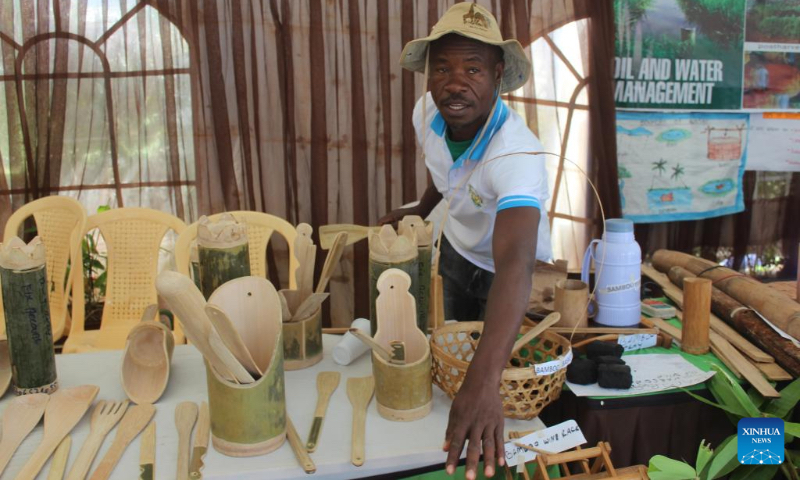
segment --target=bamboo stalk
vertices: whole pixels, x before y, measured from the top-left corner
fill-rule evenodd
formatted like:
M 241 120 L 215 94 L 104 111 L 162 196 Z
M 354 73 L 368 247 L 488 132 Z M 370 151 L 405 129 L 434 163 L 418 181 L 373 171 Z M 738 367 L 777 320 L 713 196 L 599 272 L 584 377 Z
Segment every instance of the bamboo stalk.
M 684 282 L 684 318 L 681 339 L 681 349 L 687 353 L 699 355 L 709 352 L 709 345 L 711 290 L 711 281 L 703 278 L 687 278 Z
M 250 255 L 245 225 L 237 222 L 232 215 L 224 214 L 217 223 L 212 223 L 205 217 L 201 218 L 198 225 L 197 244 L 199 258 L 200 282 L 200 289 L 207 300 L 219 286 L 232 279 L 250 275 Z

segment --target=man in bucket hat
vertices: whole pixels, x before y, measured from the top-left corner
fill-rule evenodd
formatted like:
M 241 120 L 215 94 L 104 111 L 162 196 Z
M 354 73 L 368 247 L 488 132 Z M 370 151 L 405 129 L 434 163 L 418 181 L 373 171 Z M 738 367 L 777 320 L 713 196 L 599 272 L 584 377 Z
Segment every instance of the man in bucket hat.
M 441 244 L 440 270 L 443 280 L 446 319 L 485 320 L 483 334 L 464 381 L 452 404 L 444 446 L 448 473 L 453 474 L 463 448 L 467 445 L 466 478 L 475 479 L 480 453 L 484 455 L 486 476 L 495 474 L 495 464 L 504 465 L 504 421 L 498 385 L 527 307 L 535 259 L 550 259 L 549 225 L 542 207 L 549 196 L 544 158 L 529 154 L 544 150 L 523 120 L 500 99 L 500 95 L 520 88 L 530 76 L 531 64 L 517 40 L 503 40 L 495 18 L 485 9 L 473 3 L 457 3 L 442 16 L 428 37 L 410 41 L 403 50 L 400 62 L 405 69 L 424 73 L 428 92 L 418 101 L 412 117 L 429 172 L 429 187 L 416 207 L 395 210 L 379 220 L 379 224 L 393 223 L 410 214 L 426 217 L 443 198 L 447 204 Z

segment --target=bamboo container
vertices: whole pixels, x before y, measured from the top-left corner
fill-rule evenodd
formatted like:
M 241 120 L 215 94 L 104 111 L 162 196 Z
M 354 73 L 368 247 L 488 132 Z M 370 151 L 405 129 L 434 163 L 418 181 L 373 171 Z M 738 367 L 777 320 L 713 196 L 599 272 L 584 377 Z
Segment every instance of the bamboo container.
M 407 236 L 409 231 L 416 239 L 418 251 L 418 272 L 417 291 L 415 295 L 417 306 L 417 324 L 421 331 L 427 332 L 429 325 L 430 298 L 431 296 L 433 233 L 433 223 L 424 221 L 420 216 L 406 216 L 398 223 L 398 234 Z
M 710 316 L 711 308 L 711 280 L 696 277 L 684 279 L 684 307 L 683 324 L 681 336 L 681 349 L 688 353 L 697 355 L 706 354 L 709 350 Z
M 38 393 L 53 393 L 58 389 L 58 385 L 50 317 L 45 247 L 37 236 L 27 245 L 16 236 L 0 247 L 0 280 L 2 284 L 3 304 L 12 370 L 12 376 L 14 392 L 18 395 Z
M 196 239 L 190 244 L 190 269 L 191 277 L 196 286 L 200 289 L 202 288 L 200 281 L 200 264 L 198 248 Z
M 307 368 L 321 361 L 323 357 L 322 334 L 322 309 L 318 308 L 314 313 L 304 319 L 283 323 L 283 349 L 285 361 L 284 370 L 297 370 Z
M 198 221 L 197 238 L 200 278 L 200 288 L 206 300 L 220 286 L 229 280 L 250 275 L 250 256 L 245 224 L 237 222 L 231 214 L 222 214 L 217 222 L 211 222 L 209 218 L 204 216 Z
M 391 268 L 399 269 L 409 275 L 411 282 L 410 292 L 415 293 L 419 291 L 417 285 L 419 278 L 418 250 L 415 236 L 409 234 L 405 235 L 398 235 L 390 225 L 384 225 L 378 233 L 370 232 L 368 237 L 369 245 L 370 312 L 371 332 L 377 332 L 376 311 L 376 300 L 378 295 L 377 282 L 382 273 Z
M 375 379 L 375 394 L 379 414 L 388 420 L 397 421 L 413 421 L 427 416 L 432 408 L 432 371 L 430 347 L 425 334 L 417 327 L 415 299 L 409 291 L 412 281 L 409 275 L 398 269 L 389 269 L 382 274 L 376 284 L 380 293 L 376 300 L 378 329 L 374 337 L 376 342 L 387 350 L 392 351 L 392 343 L 401 342 L 404 348 L 404 364 L 390 363 L 373 351 L 372 356 L 373 375 Z
M 572 280 L 565 279 L 557 281 L 555 285 L 554 304 L 554 311 L 561 313 L 561 320 L 555 325 L 559 327 L 573 327 L 584 328 L 588 326 L 588 316 L 589 290 L 587 284 L 579 280 Z

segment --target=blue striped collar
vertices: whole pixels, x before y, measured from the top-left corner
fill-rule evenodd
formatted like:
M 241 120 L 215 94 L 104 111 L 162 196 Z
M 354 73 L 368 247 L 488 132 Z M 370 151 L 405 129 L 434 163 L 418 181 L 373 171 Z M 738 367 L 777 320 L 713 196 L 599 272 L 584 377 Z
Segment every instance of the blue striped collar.
M 478 161 L 482 158 L 487 148 L 495 133 L 501 128 L 508 116 L 508 107 L 502 100 L 498 98 L 498 105 L 490 121 L 483 128 L 487 129 L 480 142 L 473 150 L 471 145 L 454 163 L 451 169 L 460 168 L 467 159 L 468 154 L 472 151 L 471 159 Z M 431 123 L 430 127 L 438 136 L 443 137 L 446 133 L 447 126 L 443 117 L 439 111 L 437 111 Z M 476 138 L 480 136 L 480 130 L 476 136 Z

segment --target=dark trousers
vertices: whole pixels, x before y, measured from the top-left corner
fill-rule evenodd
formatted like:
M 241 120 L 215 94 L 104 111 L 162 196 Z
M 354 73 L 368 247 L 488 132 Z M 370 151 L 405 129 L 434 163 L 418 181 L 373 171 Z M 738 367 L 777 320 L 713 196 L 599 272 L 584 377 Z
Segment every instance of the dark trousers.
M 443 281 L 443 294 L 444 312 L 446 320 L 470 321 L 483 320 L 485 313 L 489 291 L 495 275 L 473 264 L 456 252 L 443 235 L 441 245 L 440 270 Z

